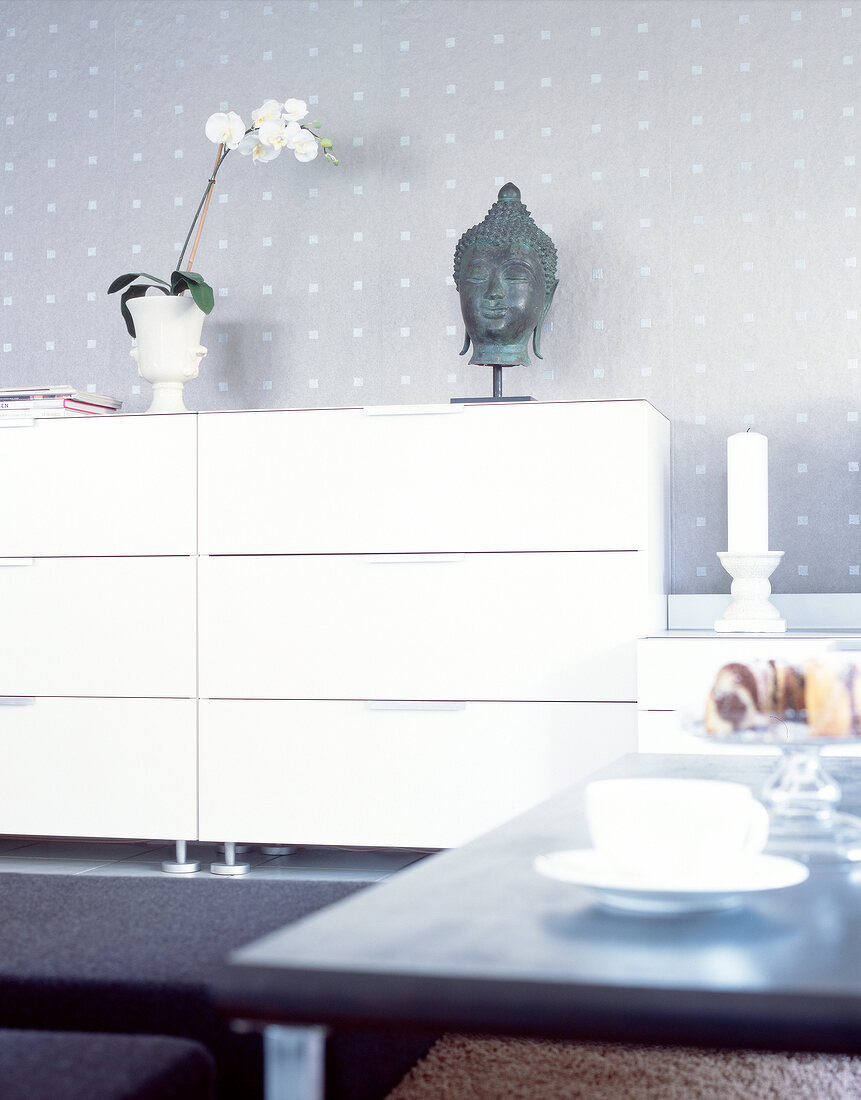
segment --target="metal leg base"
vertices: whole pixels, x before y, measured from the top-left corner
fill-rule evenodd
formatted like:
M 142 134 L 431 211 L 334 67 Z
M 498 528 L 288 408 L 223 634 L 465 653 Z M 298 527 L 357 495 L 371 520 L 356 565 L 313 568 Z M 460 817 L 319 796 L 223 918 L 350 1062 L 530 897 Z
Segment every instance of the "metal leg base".
M 268 845 L 266 846 L 261 846 L 261 850 L 264 854 L 274 856 L 290 855 L 298 851 L 298 846 L 284 845 Z
M 187 874 L 196 872 L 200 870 L 200 865 L 199 861 L 187 860 L 187 848 L 186 841 L 176 841 L 176 859 L 171 861 L 163 861 L 161 866 L 163 872 L 173 874 Z
M 246 863 L 238 863 L 217 862 L 210 864 L 210 873 L 225 876 L 240 876 L 248 873 L 250 869 L 250 865 Z
M 250 864 L 246 863 L 237 863 L 235 859 L 236 849 L 236 845 L 231 842 L 225 842 L 224 847 L 225 858 L 224 862 L 215 862 L 210 865 L 210 870 L 212 874 L 227 876 L 238 876 L 246 874 L 250 869 Z

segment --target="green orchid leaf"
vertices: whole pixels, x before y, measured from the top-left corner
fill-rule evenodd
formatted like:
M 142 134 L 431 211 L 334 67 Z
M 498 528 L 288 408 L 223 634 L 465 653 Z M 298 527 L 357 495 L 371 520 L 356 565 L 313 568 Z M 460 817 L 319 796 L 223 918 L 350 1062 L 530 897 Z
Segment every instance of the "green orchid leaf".
M 108 289 L 107 293 L 110 294 L 122 289 L 139 278 L 152 279 L 154 283 L 163 286 L 169 285 L 159 278 L 143 272 L 138 273 L 130 273 L 119 277 L 113 281 Z
M 165 285 L 143 284 L 129 287 L 124 293 L 121 298 L 121 312 L 126 324 L 127 329 L 131 337 L 135 338 L 136 334 L 132 317 L 127 305 L 127 303 L 130 299 L 142 297 L 145 295 L 148 289 L 154 289 L 164 294 L 168 293 Z
M 214 293 L 211 287 L 205 283 L 196 283 L 190 286 L 190 291 L 194 301 L 204 314 L 210 314 L 214 307 Z
M 191 293 L 193 299 L 200 309 L 206 314 L 210 313 L 214 307 L 214 292 L 199 273 L 174 271 L 171 276 L 171 293 L 177 295 L 187 290 Z

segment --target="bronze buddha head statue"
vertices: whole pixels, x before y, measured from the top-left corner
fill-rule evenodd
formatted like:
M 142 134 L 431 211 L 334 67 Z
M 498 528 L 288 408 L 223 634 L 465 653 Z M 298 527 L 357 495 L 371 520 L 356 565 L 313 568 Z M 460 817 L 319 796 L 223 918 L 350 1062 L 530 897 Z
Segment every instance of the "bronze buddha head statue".
M 535 354 L 540 360 L 540 327 L 549 308 L 558 282 L 556 275 L 556 250 L 548 235 L 537 226 L 521 199 L 520 190 L 512 183 L 508 183 L 499 190 L 498 198 L 482 222 L 466 231 L 457 244 L 454 260 L 454 281 L 459 293 L 466 334 L 461 356 L 466 353 L 472 343 L 473 353 L 469 363 L 499 366 L 529 365 L 528 344 L 531 332 Z

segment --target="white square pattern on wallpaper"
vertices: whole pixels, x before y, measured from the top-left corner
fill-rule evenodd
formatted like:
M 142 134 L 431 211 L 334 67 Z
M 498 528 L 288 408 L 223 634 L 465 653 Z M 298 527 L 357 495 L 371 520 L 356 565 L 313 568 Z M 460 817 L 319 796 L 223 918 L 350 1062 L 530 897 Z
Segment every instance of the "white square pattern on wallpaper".
M 481 219 L 508 179 L 558 248 L 560 285 L 542 333 L 543 360 L 507 371 L 506 390 L 545 400 L 647 398 L 673 425 L 673 591 L 726 591 L 730 583 L 714 555 L 726 547 L 726 436 L 750 426 L 770 437 L 770 548 L 786 551 L 772 582 L 776 592 L 859 590 L 859 410 L 858 131 L 861 3 L 851 0 L 231 0 L 1 0 L 3 163 L 1 384 L 64 382 L 119 396 L 128 412 L 146 409 L 149 388 L 136 376 L 117 302 L 105 294 L 111 279 L 125 271 L 171 272 L 211 170 L 214 150 L 202 131 L 211 112 L 232 108 L 247 120 L 265 98 L 303 98 L 340 155 L 340 166 L 285 157 L 259 166 L 236 154 L 220 170 L 195 267 L 215 286 L 216 308 L 205 324 L 202 376 L 185 388 L 189 408 L 313 407 L 435 402 L 491 392 L 489 371 L 458 357 L 464 336 L 451 265 L 458 236 Z

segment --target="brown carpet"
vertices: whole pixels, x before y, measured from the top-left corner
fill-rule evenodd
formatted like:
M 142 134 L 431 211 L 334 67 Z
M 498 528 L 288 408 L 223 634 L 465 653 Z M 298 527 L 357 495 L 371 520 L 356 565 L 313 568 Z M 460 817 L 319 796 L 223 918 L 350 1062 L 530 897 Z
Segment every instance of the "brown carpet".
M 749 1051 L 716 1051 L 688 1048 L 636 1046 L 444 1035 L 385 1100 L 861 1100 L 861 1056 L 798 1053 L 768 1053 Z

